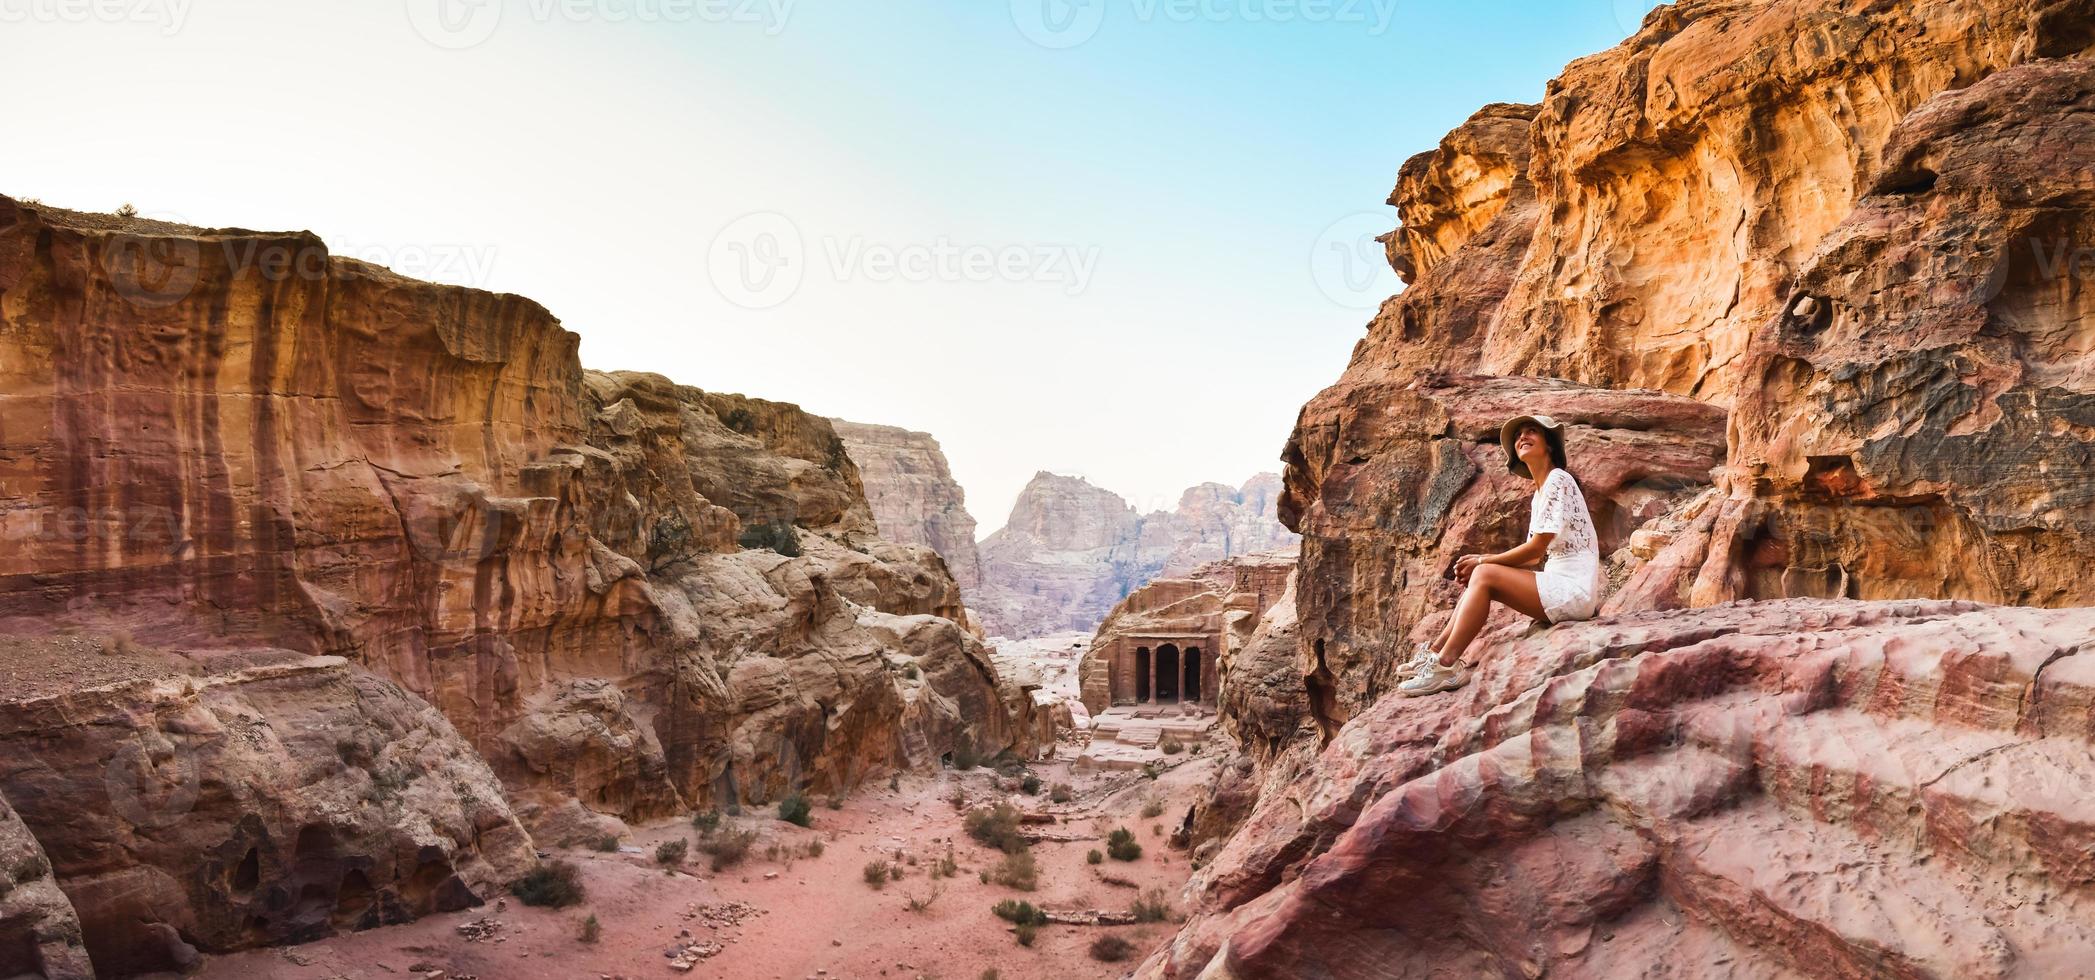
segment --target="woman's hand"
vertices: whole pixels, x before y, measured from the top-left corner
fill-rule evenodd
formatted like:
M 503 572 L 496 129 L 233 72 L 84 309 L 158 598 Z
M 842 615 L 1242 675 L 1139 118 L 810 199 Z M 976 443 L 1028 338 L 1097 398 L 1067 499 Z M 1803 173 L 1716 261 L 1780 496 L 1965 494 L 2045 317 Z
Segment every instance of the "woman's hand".
M 1487 556 L 1471 554 L 1459 557 L 1454 568 L 1457 580 L 1466 585 L 1475 569 L 1486 562 Z

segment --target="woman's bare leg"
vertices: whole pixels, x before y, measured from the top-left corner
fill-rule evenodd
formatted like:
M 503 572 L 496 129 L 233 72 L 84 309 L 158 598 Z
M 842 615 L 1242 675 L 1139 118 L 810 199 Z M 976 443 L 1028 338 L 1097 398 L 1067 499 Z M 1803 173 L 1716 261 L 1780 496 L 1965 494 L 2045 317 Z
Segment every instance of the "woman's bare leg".
M 1536 585 L 1536 574 L 1532 571 L 1488 564 L 1476 569 L 1467 588 L 1458 603 L 1442 642 L 1435 647 L 1440 652 L 1439 662 L 1444 666 L 1451 666 L 1459 661 L 1486 621 L 1493 600 L 1522 613 L 1546 621 Z

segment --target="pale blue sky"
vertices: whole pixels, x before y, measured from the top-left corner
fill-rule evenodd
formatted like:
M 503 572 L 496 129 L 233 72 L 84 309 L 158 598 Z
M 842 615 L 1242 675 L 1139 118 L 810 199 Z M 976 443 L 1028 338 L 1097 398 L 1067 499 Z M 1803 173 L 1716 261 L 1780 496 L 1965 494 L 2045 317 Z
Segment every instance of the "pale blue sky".
M 201 224 L 315 230 L 337 249 L 414 275 L 532 296 L 581 334 L 586 366 L 656 370 L 689 384 L 796 402 L 816 412 L 928 430 L 941 438 L 986 535 L 1036 469 L 1081 474 L 1149 509 L 1171 506 L 1184 486 L 1272 469 L 1300 404 L 1338 376 L 1376 301 L 1400 285 L 1360 245 L 1395 222 L 1385 199 L 1399 165 L 1488 101 L 1534 101 L 1567 60 L 1610 46 L 1633 30 L 1650 0 L 1428 3 L 1403 0 L 984 0 L 939 3 L 838 0 L 306 0 L 0 0 L 0 84 L 15 94 L 0 158 L 0 192 L 93 211 L 132 201 L 146 214 Z

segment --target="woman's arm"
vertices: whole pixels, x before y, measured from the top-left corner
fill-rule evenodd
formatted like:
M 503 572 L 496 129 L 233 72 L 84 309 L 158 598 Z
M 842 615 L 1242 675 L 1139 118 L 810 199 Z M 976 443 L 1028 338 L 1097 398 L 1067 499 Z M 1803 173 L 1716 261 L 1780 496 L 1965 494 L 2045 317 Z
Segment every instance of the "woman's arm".
M 1491 555 L 1469 555 L 1458 560 L 1456 570 L 1458 577 L 1465 580 L 1475 567 L 1484 564 L 1494 564 L 1520 568 L 1532 567 L 1546 558 L 1549 545 L 1555 537 L 1555 533 L 1539 533 L 1529 537 L 1523 544 L 1507 551 Z

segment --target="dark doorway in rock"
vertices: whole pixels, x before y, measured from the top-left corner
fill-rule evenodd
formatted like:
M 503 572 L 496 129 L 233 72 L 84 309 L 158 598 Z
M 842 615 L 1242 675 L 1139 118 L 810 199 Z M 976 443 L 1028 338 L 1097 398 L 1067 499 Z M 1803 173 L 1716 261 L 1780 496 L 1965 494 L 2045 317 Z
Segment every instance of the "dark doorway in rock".
M 1175 645 L 1165 643 L 1156 650 L 1157 675 L 1155 687 L 1157 703 L 1177 703 L 1180 695 L 1180 663 L 1179 652 Z
M 1136 652 L 1135 691 L 1135 699 L 1138 703 L 1150 701 L 1151 693 L 1151 653 L 1148 647 L 1139 647 Z
M 1185 654 L 1184 671 L 1183 697 L 1186 702 L 1199 702 L 1202 698 L 1202 664 L 1200 647 L 1189 647 Z

